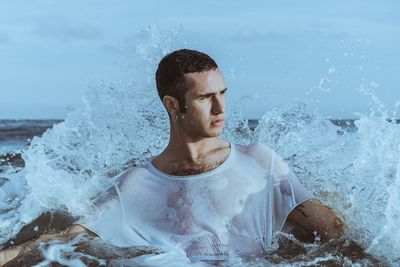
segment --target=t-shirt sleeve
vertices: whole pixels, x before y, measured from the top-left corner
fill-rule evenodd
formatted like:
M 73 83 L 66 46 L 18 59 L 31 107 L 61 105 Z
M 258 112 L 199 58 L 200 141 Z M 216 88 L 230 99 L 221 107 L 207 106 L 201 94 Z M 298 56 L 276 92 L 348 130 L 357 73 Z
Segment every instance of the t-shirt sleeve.
M 276 231 L 280 231 L 289 232 L 292 228 L 292 224 L 287 219 L 290 213 L 299 205 L 305 201 L 315 198 L 299 181 L 293 172 L 289 171 L 285 176 L 279 178 L 279 182 L 275 184 L 273 196 L 274 196 L 273 202 L 274 208 L 274 219 L 275 223 Z
M 122 247 L 127 246 L 124 243 L 124 238 L 122 235 L 121 230 L 123 226 L 122 223 L 122 210 L 119 203 L 118 198 L 114 198 L 104 203 L 102 203 L 96 206 L 95 212 L 81 221 L 80 224 L 91 231 L 97 235 L 102 239 L 107 242 L 114 245 Z
M 272 149 L 262 144 L 259 143 L 255 145 L 259 162 L 263 165 L 266 170 L 270 185 L 268 190 L 266 190 L 267 195 L 267 209 L 270 214 L 272 214 L 273 227 L 272 232 L 290 230 L 291 227 L 289 222 L 287 223 L 287 218 L 291 211 L 304 201 L 314 198 L 314 197 L 301 183 L 285 161 Z
M 264 250 L 268 250 L 274 247 L 274 237 L 277 232 L 282 231 L 290 230 L 290 223 L 287 219 L 291 211 L 303 202 L 314 197 L 299 181 L 294 173 L 290 169 L 288 165 L 276 152 L 260 143 L 248 146 L 247 154 L 253 158 L 258 166 L 254 168 L 260 170 L 262 176 L 265 177 L 265 186 L 247 198 L 246 205 L 241 213 L 234 217 L 232 221 L 232 236 L 240 236 L 242 241 L 244 236 L 249 240 L 251 239 L 262 240 L 262 246 Z
M 119 190 L 119 186 L 116 184 L 105 193 L 104 193 L 100 199 L 96 201 L 95 210 L 91 215 L 84 218 L 79 222 L 79 224 L 96 234 L 103 240 L 108 243 L 121 247 L 144 246 L 150 245 L 144 240 L 138 231 L 126 223 L 126 213 L 124 207 L 123 194 Z

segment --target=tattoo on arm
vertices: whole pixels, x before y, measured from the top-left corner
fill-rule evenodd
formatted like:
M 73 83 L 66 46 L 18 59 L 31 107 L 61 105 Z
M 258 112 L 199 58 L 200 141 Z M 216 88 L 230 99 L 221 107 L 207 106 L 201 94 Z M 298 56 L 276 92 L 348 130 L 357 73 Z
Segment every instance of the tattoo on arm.
M 304 210 L 305 206 L 302 204 L 301 204 L 296 208 L 296 212 L 297 211 L 305 217 L 308 218 L 309 216 Z

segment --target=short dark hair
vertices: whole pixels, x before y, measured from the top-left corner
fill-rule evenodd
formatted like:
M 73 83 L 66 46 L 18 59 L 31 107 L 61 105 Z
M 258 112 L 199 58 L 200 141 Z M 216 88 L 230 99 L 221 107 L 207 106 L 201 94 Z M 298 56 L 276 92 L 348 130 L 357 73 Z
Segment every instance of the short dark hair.
M 184 95 L 193 84 L 192 81 L 184 77 L 185 74 L 190 73 L 207 71 L 216 69 L 218 66 L 212 58 L 206 54 L 195 50 L 185 49 L 181 49 L 170 53 L 163 57 L 158 66 L 156 73 L 156 84 L 159 96 L 162 102 L 164 96 L 167 95 L 175 97 L 179 102 L 180 112 L 186 112 Z

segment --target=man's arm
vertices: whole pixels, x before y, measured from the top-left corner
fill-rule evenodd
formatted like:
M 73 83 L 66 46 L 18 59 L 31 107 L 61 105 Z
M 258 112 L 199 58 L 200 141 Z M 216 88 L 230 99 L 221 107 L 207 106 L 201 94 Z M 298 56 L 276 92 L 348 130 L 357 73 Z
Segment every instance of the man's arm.
M 57 239 L 68 240 L 73 239 L 76 235 L 80 233 L 84 233 L 88 235 L 94 235 L 92 232 L 83 227 L 79 225 L 72 225 L 63 232 L 58 234 L 44 234 L 37 238 L 7 249 L 0 251 L 0 266 L 4 265 L 17 257 L 27 249 L 33 244 L 38 242 L 42 240 L 46 240 Z
M 86 228 L 80 225 L 76 224 L 77 225 L 72 225 L 71 228 L 70 226 L 66 232 L 68 234 L 84 233 L 88 235 L 95 235 L 95 234 Z
M 288 219 L 295 224 L 299 226 L 307 232 L 311 234 L 318 235 L 324 241 L 328 241 L 332 239 L 339 239 L 343 235 L 344 231 L 344 225 L 341 219 L 329 208 L 324 205 L 317 199 L 311 199 L 304 202 L 299 205 L 289 214 Z

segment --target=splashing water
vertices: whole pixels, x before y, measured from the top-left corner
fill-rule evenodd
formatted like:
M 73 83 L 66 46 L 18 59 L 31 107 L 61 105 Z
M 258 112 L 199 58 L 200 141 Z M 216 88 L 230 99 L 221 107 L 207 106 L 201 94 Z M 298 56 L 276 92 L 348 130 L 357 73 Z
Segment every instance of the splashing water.
M 156 27 L 149 27 L 146 34 L 150 36 L 137 46 L 136 52 L 138 56 L 132 59 L 137 64 L 132 75 L 134 82 L 121 81 L 92 88 L 84 97 L 84 107 L 69 114 L 64 122 L 57 124 L 40 138 L 34 138 L 29 148 L 22 152 L 26 167 L 20 169 L 10 168 L 2 175 L 8 179 L 0 186 L 0 242 L 4 243 L 17 233 L 24 226 L 46 211 L 55 209 L 67 211 L 74 216 L 84 216 L 91 213 L 94 200 L 111 185 L 114 177 L 126 169 L 146 162 L 149 158 L 158 154 L 166 144 L 169 130 L 168 119 L 157 96 L 153 79 L 156 65 L 161 57 L 174 48 L 176 32 L 166 35 L 161 34 Z M 361 116 L 355 123 L 357 131 L 342 130 L 316 113 L 307 111 L 307 105 L 295 104 L 283 109 L 275 109 L 264 114 L 255 131 L 250 130 L 239 110 L 229 110 L 223 137 L 235 143 L 246 143 L 259 141 L 276 150 L 289 164 L 304 185 L 315 195 L 342 217 L 348 226 L 348 236 L 366 248 L 368 252 L 390 265 L 399 264 L 400 230 L 397 226 L 400 218 L 400 125 L 386 121 L 390 111 L 365 87 L 361 90 L 373 99 L 374 103 L 370 114 Z M 290 262 L 291 265 L 308 266 L 324 261 L 336 260 L 347 266 L 354 264 L 347 258 L 340 258 L 331 251 L 318 254 L 318 245 L 295 244 L 304 251 L 303 258 L 292 260 L 274 254 L 276 261 L 270 260 L 278 265 Z M 62 247 L 55 241 L 50 247 L 41 247 L 43 257 L 50 261 L 55 257 L 49 251 L 70 251 L 73 242 Z M 154 258 L 160 262 L 170 261 L 171 266 L 177 258 L 175 254 L 170 257 Z M 229 266 L 240 266 L 247 263 L 239 259 L 232 259 Z M 264 265 L 265 259 L 253 259 L 248 265 Z M 76 266 L 84 264 L 77 258 Z M 397 108 L 390 116 L 397 115 Z

